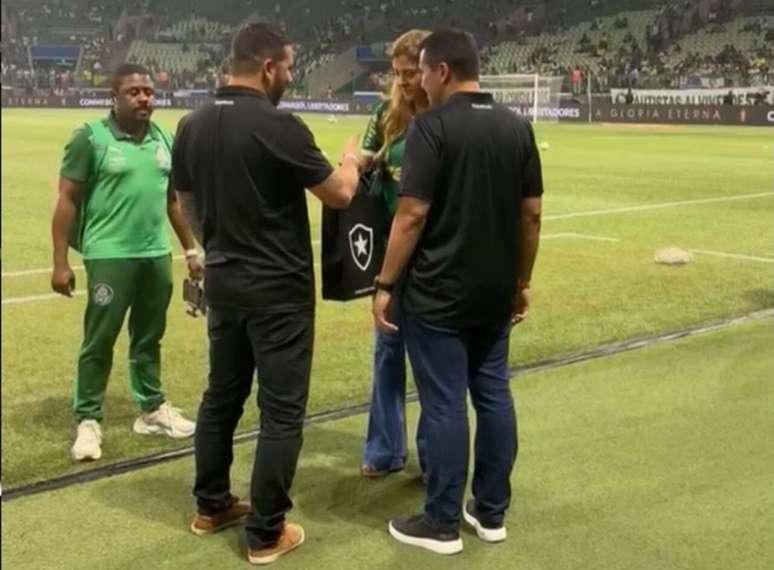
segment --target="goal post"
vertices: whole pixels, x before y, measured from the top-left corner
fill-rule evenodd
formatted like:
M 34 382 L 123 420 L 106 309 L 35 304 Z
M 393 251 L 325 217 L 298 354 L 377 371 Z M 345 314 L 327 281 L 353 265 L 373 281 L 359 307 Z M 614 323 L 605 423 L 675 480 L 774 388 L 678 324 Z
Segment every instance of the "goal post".
M 484 75 L 480 77 L 480 83 L 482 90 L 493 94 L 495 101 L 510 107 L 514 111 L 527 116 L 534 122 L 558 122 L 558 115 L 555 111 L 559 106 L 562 82 L 562 78 L 554 76 L 545 76 L 537 74 L 506 74 L 504 75 Z

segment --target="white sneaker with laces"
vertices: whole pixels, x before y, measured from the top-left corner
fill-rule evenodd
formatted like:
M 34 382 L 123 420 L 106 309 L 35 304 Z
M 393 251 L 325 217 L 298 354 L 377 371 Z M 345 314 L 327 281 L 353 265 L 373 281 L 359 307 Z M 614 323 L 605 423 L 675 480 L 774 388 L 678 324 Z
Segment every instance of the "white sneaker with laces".
M 177 439 L 182 439 L 191 437 L 194 433 L 195 429 L 195 423 L 183 417 L 179 408 L 173 408 L 169 402 L 164 402 L 158 409 L 152 412 L 142 414 L 135 420 L 133 428 L 135 433 L 146 435 L 155 434 L 162 434 Z
M 78 425 L 76 439 L 71 450 L 71 455 L 74 461 L 96 460 L 100 459 L 102 454 L 101 450 L 102 434 L 100 424 L 95 420 L 83 420 Z
M 474 499 L 469 499 L 464 506 L 462 514 L 465 521 L 474 528 L 478 537 L 485 542 L 492 543 L 501 542 L 507 539 L 507 528 L 503 525 L 493 525 L 484 523 L 479 517 L 476 512 Z

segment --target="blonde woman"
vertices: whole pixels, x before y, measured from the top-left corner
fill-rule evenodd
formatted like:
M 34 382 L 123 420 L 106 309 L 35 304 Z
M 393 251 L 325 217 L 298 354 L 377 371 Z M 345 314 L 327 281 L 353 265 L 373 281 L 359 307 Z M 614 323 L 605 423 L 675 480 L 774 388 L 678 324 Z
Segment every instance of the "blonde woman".
M 361 168 L 368 169 L 375 165 L 384 168 L 382 189 L 386 210 L 391 221 L 397 208 L 400 179 L 407 129 L 414 116 L 429 107 L 427 96 L 421 86 L 421 73 L 419 67 L 419 45 L 430 33 L 422 30 L 411 30 L 400 36 L 392 45 L 392 61 L 393 79 L 389 98 L 377 107 L 367 127 L 361 150 Z M 361 473 L 366 477 L 380 477 L 404 469 L 408 455 L 405 413 L 406 377 L 405 345 L 402 333 L 386 334 L 376 331 L 375 338 L 373 389 L 364 457 Z M 420 465 L 424 474 L 422 425 L 420 420 L 417 443 Z M 399 309 L 396 305 L 392 317 L 399 320 Z

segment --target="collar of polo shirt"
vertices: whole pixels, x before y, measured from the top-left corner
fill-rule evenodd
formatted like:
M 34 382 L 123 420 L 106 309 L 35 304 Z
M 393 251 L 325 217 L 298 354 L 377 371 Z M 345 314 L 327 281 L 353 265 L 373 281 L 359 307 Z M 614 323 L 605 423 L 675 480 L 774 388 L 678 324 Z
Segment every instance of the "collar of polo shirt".
M 116 140 L 136 140 L 133 136 L 122 129 L 117 119 L 113 110 L 111 110 L 108 117 L 108 126 L 112 134 Z M 159 135 L 153 127 L 151 121 L 148 121 L 148 126 L 145 138 L 149 137 L 154 140 L 159 140 Z

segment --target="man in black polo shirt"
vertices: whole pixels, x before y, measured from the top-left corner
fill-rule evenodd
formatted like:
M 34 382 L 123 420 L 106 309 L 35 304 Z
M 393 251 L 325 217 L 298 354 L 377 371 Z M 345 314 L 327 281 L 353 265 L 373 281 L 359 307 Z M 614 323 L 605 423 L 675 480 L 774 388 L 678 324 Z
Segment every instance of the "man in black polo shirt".
M 463 547 L 459 532 L 461 514 L 485 542 L 505 540 L 504 515 L 511 499 L 510 476 L 517 453 L 516 417 L 509 385 L 508 354 L 510 328 L 527 316 L 529 284 L 539 239 L 542 185 L 540 160 L 531 125 L 494 101 L 490 94 L 480 92 L 478 52 L 473 37 L 463 31 L 447 30 L 434 33 L 423 42 L 421 60 L 424 87 L 434 108 L 416 118 L 408 133 L 401 182 L 400 199 L 374 301 L 375 325 L 385 332 L 398 328 L 386 318 L 392 299 L 391 288 L 406 269 L 402 325 L 420 397 L 427 442 L 427 494 L 424 514 L 392 520 L 388 530 L 397 540 L 444 554 L 460 552 Z M 477 415 L 473 498 L 462 507 L 469 460 L 469 441 L 466 401 L 468 389 Z
M 275 108 L 291 78 L 293 52 L 290 41 L 269 24 L 248 24 L 237 33 L 232 44 L 231 75 L 228 85 L 217 92 L 216 100 L 181 121 L 173 155 L 173 181 L 205 251 L 205 291 L 209 307 L 210 375 L 200 408 L 195 436 L 197 513 L 190 528 L 199 535 L 215 532 L 247 515 L 248 560 L 258 565 L 270 562 L 304 542 L 302 527 L 284 521 L 292 505 L 289 494 L 301 446 L 313 347 L 315 293 L 312 251 L 305 188 L 331 207 L 346 207 L 357 189 L 357 140 L 350 141 L 338 170 L 334 171 L 315 143 L 312 133 L 298 117 Z M 257 368 L 259 383 L 260 430 L 251 483 L 252 507 L 231 495 L 229 476 L 233 436 Z

